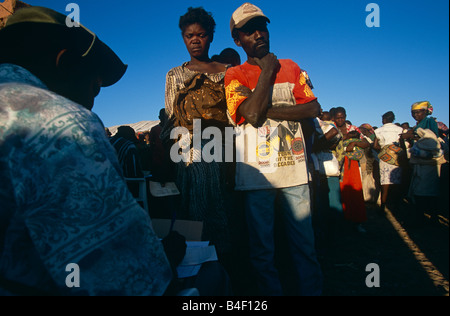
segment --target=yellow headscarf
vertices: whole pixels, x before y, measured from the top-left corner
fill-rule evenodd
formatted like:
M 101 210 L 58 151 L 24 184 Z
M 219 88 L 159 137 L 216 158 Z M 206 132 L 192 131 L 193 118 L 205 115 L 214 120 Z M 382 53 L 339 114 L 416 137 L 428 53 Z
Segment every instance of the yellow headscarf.
M 433 108 L 429 101 L 422 101 L 421 102 L 417 102 L 412 105 L 411 109 L 412 111 L 417 110 L 427 110 L 429 116 L 430 115 L 433 113 Z

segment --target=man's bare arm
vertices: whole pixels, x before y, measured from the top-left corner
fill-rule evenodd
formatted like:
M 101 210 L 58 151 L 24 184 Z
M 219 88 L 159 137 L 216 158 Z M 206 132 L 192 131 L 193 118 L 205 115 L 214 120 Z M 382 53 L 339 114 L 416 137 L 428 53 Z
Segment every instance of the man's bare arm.
M 266 119 L 266 115 L 269 107 L 271 104 L 271 87 L 274 83 L 275 76 L 278 71 L 280 66 L 277 57 L 271 53 L 260 59 L 256 58 L 254 59 L 262 71 L 256 87 L 249 97 L 240 105 L 238 110 L 240 115 L 245 118 L 246 121 L 255 127 L 259 127 Z
M 267 115 L 266 113 L 267 118 L 275 119 L 279 120 L 296 121 L 301 119 L 314 118 L 318 116 L 320 112 L 320 105 L 317 99 L 310 102 L 304 104 L 300 104 L 295 106 L 289 106 L 273 107 L 267 110 Z

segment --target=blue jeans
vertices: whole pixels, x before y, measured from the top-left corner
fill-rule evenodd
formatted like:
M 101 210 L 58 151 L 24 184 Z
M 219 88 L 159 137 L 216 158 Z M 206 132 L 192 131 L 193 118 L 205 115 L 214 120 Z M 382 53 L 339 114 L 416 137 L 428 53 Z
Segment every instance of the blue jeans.
M 322 294 L 322 272 L 316 257 L 313 228 L 311 218 L 310 187 L 306 184 L 289 188 L 247 191 L 245 192 L 246 216 L 249 234 L 250 259 L 256 273 L 258 285 L 263 295 L 268 295 L 272 296 L 283 295 L 282 289 L 277 270 L 275 266 L 274 257 L 275 252 L 274 229 L 275 209 L 280 209 L 284 218 L 286 234 L 293 263 L 299 282 L 299 295 L 314 296 Z

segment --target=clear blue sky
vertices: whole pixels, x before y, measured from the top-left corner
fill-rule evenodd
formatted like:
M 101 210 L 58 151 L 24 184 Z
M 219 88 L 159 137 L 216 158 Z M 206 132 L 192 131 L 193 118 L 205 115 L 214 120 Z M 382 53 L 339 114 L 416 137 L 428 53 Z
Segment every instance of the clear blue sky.
M 269 27 L 272 51 L 280 58 L 292 59 L 308 72 L 315 87 L 314 92 L 325 111 L 337 105 L 347 108 L 348 119 L 356 125 L 367 123 L 377 126 L 381 126 L 381 115 L 390 110 L 394 111 L 398 122 L 416 124 L 410 113 L 410 105 L 417 101 L 429 100 L 435 108 L 434 116 L 449 126 L 449 0 L 420 1 L 416 0 L 277 0 L 254 0 L 254 4 L 258 5 L 271 20 Z M 229 22 L 233 11 L 245 1 L 228 0 L 173 0 L 169 1 L 137 0 L 133 1 L 105 0 L 23 0 L 29 4 L 46 6 L 63 13 L 68 3 L 77 3 L 80 8 L 80 22 L 93 31 L 119 55 L 123 61 L 129 65 L 128 71 L 119 83 L 111 87 L 103 89 L 95 104 L 93 111 L 98 114 L 106 126 L 135 123 L 144 120 L 158 120 L 158 110 L 164 106 L 165 75 L 170 69 L 190 59 L 177 26 L 179 17 L 184 14 L 189 6 L 202 6 L 208 11 L 212 12 L 217 24 L 215 38 L 210 51 L 211 56 L 228 47 L 237 48 L 244 62 L 246 58 L 242 50 L 236 47 L 230 35 Z M 380 27 L 366 27 L 366 6 L 372 2 L 378 4 L 380 11 Z

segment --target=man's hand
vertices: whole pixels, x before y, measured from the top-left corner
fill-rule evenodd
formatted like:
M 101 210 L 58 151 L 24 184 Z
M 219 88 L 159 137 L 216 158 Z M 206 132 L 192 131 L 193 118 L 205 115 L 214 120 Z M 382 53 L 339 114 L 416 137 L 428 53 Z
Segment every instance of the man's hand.
M 261 73 L 256 87 L 252 94 L 241 104 L 238 110 L 240 115 L 244 117 L 246 121 L 255 127 L 260 127 L 262 123 L 266 120 L 266 114 L 268 109 L 271 105 L 271 87 L 275 82 L 276 76 L 281 66 L 277 58 L 273 53 L 270 53 L 261 58 L 255 58 L 253 59 L 257 66 L 261 67 Z
M 262 71 L 272 75 L 276 76 L 281 67 L 279 62 L 277 56 L 272 53 L 270 53 L 261 58 L 254 58 L 255 63 L 260 67 Z

